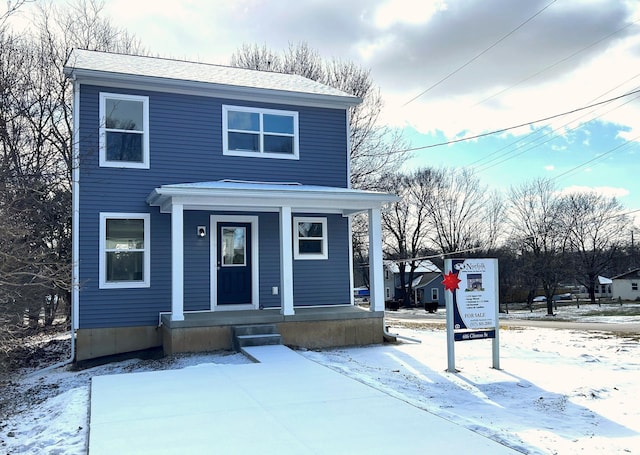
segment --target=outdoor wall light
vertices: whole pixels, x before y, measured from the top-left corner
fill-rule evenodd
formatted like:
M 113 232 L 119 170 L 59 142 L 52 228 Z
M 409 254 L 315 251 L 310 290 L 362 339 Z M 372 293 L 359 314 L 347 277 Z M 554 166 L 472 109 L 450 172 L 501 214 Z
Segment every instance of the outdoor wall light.
M 206 237 L 206 226 L 198 226 L 197 229 L 197 235 L 199 238 L 203 238 Z

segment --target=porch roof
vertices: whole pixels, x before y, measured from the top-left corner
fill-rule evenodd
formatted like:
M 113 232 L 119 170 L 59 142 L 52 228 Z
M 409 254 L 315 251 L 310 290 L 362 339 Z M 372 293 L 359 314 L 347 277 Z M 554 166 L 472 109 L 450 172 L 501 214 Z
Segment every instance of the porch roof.
M 149 205 L 160 207 L 161 212 L 170 213 L 172 204 L 181 204 L 186 210 L 209 210 L 260 211 L 264 212 L 277 211 L 282 207 L 289 207 L 298 212 L 340 213 L 346 216 L 371 209 L 378 209 L 385 205 L 399 200 L 398 196 L 386 193 L 345 188 L 305 185 L 293 182 L 252 182 L 224 180 L 222 181 L 200 182 L 162 185 L 151 192 L 146 200 Z

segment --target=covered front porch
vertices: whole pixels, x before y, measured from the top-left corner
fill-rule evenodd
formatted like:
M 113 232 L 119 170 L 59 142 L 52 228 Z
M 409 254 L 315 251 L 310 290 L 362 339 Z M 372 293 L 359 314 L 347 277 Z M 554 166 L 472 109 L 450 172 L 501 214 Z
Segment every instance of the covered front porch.
M 167 353 L 230 348 L 230 328 L 239 324 L 277 324 L 285 344 L 312 348 L 345 345 L 357 345 L 382 342 L 383 333 L 384 292 L 382 260 L 381 210 L 384 204 L 397 200 L 396 196 L 389 194 L 340 188 L 301 185 L 293 183 L 267 183 L 219 181 L 184 184 L 164 185 L 153 190 L 147 199 L 149 205 L 159 207 L 161 212 L 171 214 L 171 311 L 161 316 L 163 344 Z M 257 248 L 253 251 L 254 285 L 250 301 L 245 305 L 222 305 L 215 300 L 220 283 L 216 277 L 214 258 L 211 263 L 210 286 L 211 306 L 196 312 L 185 309 L 185 250 L 184 213 L 189 210 L 202 212 L 252 214 L 254 243 L 258 243 L 258 219 L 260 214 L 270 213 L 275 216 L 273 245 L 277 245 L 277 254 L 258 257 Z M 301 298 L 294 293 L 294 272 L 304 264 L 309 271 L 309 261 L 295 261 L 296 215 L 301 213 L 343 217 L 349 220 L 349 229 L 342 234 L 345 254 L 343 264 L 345 280 L 339 299 L 301 303 Z M 352 291 L 353 285 L 350 217 L 360 212 L 368 215 L 370 294 L 370 309 L 355 308 Z M 263 264 L 268 257 L 277 273 L 276 282 L 260 282 L 258 261 Z M 262 304 L 265 286 L 274 293 L 268 297 L 272 307 L 266 308 Z M 312 267 L 320 270 L 314 278 L 320 278 L 327 269 L 319 266 L 328 261 L 319 261 Z M 212 233 L 212 258 L 216 249 L 216 234 Z M 296 281 L 298 290 L 301 282 Z M 215 224 L 212 220 L 211 232 Z

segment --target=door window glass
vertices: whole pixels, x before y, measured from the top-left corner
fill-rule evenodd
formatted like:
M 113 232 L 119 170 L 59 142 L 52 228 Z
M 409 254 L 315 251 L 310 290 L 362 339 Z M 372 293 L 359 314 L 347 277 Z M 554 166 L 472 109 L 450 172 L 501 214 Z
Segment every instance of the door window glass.
M 226 226 L 221 228 L 221 262 L 222 266 L 242 266 L 246 265 L 246 231 L 245 227 L 228 227 Z

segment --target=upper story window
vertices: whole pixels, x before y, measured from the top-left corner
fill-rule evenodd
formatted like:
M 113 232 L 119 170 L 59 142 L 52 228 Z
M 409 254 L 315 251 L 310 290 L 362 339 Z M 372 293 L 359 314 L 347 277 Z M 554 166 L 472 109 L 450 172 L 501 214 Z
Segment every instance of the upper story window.
M 100 93 L 100 166 L 109 167 L 140 168 L 149 169 L 149 131 L 148 108 L 148 97 L 122 94 Z
M 319 217 L 294 217 L 294 259 L 328 259 L 328 253 L 327 219 Z
M 298 144 L 298 112 L 223 105 L 222 109 L 223 129 L 223 154 L 227 155 L 271 158 L 282 159 L 298 159 L 299 155 Z

